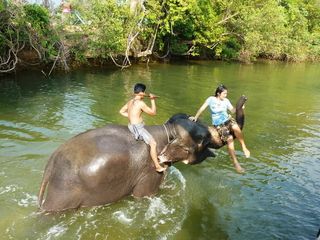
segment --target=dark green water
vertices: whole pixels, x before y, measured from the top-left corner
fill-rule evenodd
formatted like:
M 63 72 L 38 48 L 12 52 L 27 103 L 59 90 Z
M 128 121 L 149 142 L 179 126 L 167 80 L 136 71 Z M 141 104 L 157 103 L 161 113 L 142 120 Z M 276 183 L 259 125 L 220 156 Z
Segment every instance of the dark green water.
M 2 78 L 0 85 L 0 239 L 188 239 L 314 239 L 320 226 L 320 131 L 320 97 L 320 64 L 285 64 L 269 63 L 250 65 L 198 62 L 191 64 L 138 66 L 122 71 L 85 70 L 45 79 L 41 73 L 24 73 L 12 78 Z M 163 124 L 172 114 L 180 112 L 194 114 L 203 102 L 214 90 L 219 83 L 224 83 L 229 89 L 229 98 L 233 104 L 241 94 L 247 95 L 249 99 L 246 105 L 246 121 L 244 129 L 245 139 L 253 157 L 245 159 L 237 143 L 239 161 L 246 170 L 244 175 L 237 174 L 234 170 L 225 148 L 218 150 L 216 158 L 211 158 L 196 166 L 188 166 L 180 163 L 172 167 L 158 194 L 152 198 L 134 199 L 130 197 L 111 205 L 53 215 L 42 215 L 37 212 L 37 195 L 44 167 L 51 153 L 67 139 L 83 131 L 110 123 L 126 124 L 127 120 L 118 113 L 120 108 L 131 96 L 132 86 L 137 82 L 145 83 L 149 91 L 161 96 L 157 101 L 158 116 L 145 118 L 147 124 Z M 202 115 L 203 121 L 210 122 L 209 113 Z

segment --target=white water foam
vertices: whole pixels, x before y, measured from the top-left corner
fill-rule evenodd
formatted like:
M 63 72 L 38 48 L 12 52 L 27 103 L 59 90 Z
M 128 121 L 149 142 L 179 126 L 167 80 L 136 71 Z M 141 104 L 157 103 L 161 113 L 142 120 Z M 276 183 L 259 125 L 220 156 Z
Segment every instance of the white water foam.
M 46 236 L 45 236 L 47 240 L 55 238 L 60 236 L 64 234 L 65 231 L 66 233 L 67 228 L 68 227 L 66 227 L 61 224 L 59 225 L 60 224 L 56 225 L 50 228 L 47 232 Z
M 170 210 L 168 208 L 161 198 L 157 197 L 152 197 L 154 198 L 150 198 L 150 204 L 148 209 L 146 213 L 145 214 L 145 218 L 146 220 L 150 220 L 151 218 L 155 218 L 161 215 L 166 215 L 174 212 L 174 209 Z
M 37 196 L 33 195 L 28 194 L 30 193 L 22 193 L 26 196 L 25 197 L 21 199 L 17 202 L 19 206 L 26 207 L 37 205 Z
M 120 222 L 124 224 L 130 224 L 133 220 L 133 219 L 128 217 L 123 211 L 117 211 L 113 213 L 113 217 L 117 219 Z
M 178 187 L 180 188 L 182 187 L 181 191 L 184 191 L 186 187 L 186 180 L 178 169 L 172 166 L 172 167 L 169 168 L 168 180 L 163 183 L 165 184 L 161 187 L 165 188 L 174 189 Z M 170 179 L 175 179 L 173 178 L 177 178 L 178 181 L 174 181 Z M 180 185 L 182 186 L 177 186 Z
M 11 184 L 13 185 L 9 185 L 4 187 L 0 187 L 0 195 L 7 193 L 13 193 L 20 189 L 21 188 L 17 185 Z

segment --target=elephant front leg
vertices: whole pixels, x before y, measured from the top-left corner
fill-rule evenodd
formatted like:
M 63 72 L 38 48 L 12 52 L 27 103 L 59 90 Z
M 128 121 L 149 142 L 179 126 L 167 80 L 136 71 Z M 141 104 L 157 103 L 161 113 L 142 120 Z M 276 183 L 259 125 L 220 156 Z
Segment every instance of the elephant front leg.
M 161 184 L 164 178 L 166 173 L 162 173 L 154 172 L 154 170 L 152 168 L 147 174 L 140 178 L 136 185 L 134 187 L 132 194 L 135 197 L 141 198 L 142 197 L 155 195 L 158 192 L 160 184 Z

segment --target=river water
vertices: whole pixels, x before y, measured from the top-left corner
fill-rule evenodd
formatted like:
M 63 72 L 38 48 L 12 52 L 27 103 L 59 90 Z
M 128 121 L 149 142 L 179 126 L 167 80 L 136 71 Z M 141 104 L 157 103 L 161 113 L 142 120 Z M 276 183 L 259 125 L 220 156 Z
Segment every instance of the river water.
M 41 73 L 25 72 L 10 78 L 1 76 L 0 89 L 0 239 L 180 239 L 315 239 L 320 226 L 320 131 L 320 97 L 320 64 L 259 63 L 254 65 L 245 65 L 214 62 L 190 62 L 181 64 L 138 65 L 125 70 L 83 70 L 65 74 L 58 74 L 47 79 Z M 162 124 L 173 114 L 181 112 L 193 115 L 208 96 L 212 94 L 218 84 L 223 83 L 229 88 L 228 97 L 234 105 L 240 95 L 245 94 L 248 98 L 245 109 L 246 115 L 244 130 L 245 139 L 252 156 L 245 160 L 237 141 L 236 146 L 239 160 L 246 171 L 243 175 L 235 173 L 225 147 L 216 151 L 217 157 L 208 159 L 199 165 L 190 166 L 179 163 L 170 168 L 168 175 L 158 194 L 151 198 L 136 199 L 129 197 L 109 205 L 49 215 L 41 214 L 37 211 L 37 195 L 44 167 L 51 153 L 61 144 L 78 133 L 110 123 L 126 124 L 127 120 L 117 112 L 132 95 L 132 87 L 137 81 L 147 84 L 147 90 L 161 97 L 157 100 L 158 116 L 144 118 L 147 124 Z M 203 121 L 210 123 L 210 115 L 206 112 L 202 117 Z

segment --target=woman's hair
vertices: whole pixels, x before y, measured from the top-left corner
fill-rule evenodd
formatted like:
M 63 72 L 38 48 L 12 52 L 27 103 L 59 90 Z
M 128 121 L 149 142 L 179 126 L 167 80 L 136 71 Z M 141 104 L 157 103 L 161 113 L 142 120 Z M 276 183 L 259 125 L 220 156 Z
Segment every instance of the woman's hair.
M 227 90 L 227 87 L 222 84 L 220 84 L 215 91 L 215 95 L 213 96 L 217 97 L 219 95 L 217 94 L 221 94 L 223 91 Z
M 145 85 L 141 83 L 137 83 L 136 85 L 135 83 L 134 89 L 134 93 L 137 94 L 140 92 L 145 92 L 146 88 L 146 86 Z

